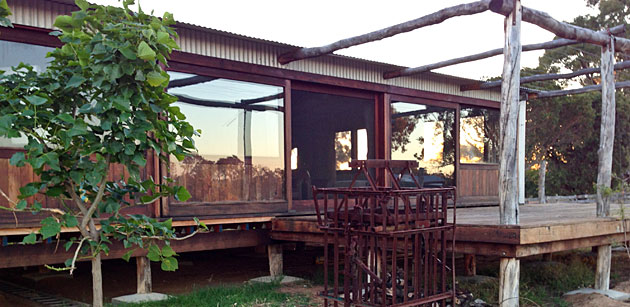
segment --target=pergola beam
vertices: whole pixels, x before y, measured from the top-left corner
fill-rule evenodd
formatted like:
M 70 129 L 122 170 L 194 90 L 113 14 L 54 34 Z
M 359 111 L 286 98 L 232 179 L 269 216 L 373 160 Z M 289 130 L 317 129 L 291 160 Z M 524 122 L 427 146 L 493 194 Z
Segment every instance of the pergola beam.
M 603 46 L 607 45 L 610 40 L 610 34 L 605 32 L 597 31 L 561 22 L 555 19 L 548 14 L 544 12 L 522 6 L 522 20 L 526 22 L 534 24 L 555 34 L 560 37 L 574 40 L 585 43 L 589 43 Z M 490 10 L 505 16 L 511 12 L 514 6 L 514 0 L 492 0 L 490 4 Z M 615 51 L 627 53 L 630 52 L 630 39 L 615 37 Z
M 418 74 L 436 69 L 463 63 L 475 61 L 502 54 L 503 52 L 503 48 L 497 48 L 491 50 L 472 55 L 456 58 L 434 63 L 412 68 L 407 68 L 395 71 L 384 72 L 383 79 L 389 79 L 404 76 Z M 552 49 L 581 43 L 580 41 L 562 38 L 546 42 L 526 45 L 522 45 L 522 51 L 528 51 Z M 625 32 L 625 25 L 619 25 L 609 29 L 610 33 L 618 35 Z M 602 33 L 608 33 L 608 31 L 599 31 Z M 500 80 L 499 82 L 497 86 L 500 86 Z
M 537 99 L 555 97 L 562 96 L 579 94 L 596 91 L 601 91 L 603 85 L 599 84 L 600 85 L 591 85 L 576 89 L 562 90 L 549 91 L 545 91 L 537 93 L 532 93 L 528 94 L 528 99 Z M 621 82 L 615 82 L 615 89 L 626 88 L 630 88 L 630 81 L 623 81 Z
M 595 68 L 589 68 L 583 69 L 568 73 L 560 74 L 553 73 L 549 74 L 542 74 L 529 76 L 525 77 L 521 77 L 521 84 L 542 81 L 562 79 L 568 79 L 583 75 L 595 73 L 600 73 L 601 69 L 599 66 Z M 463 85 L 460 88 L 461 91 L 476 90 L 486 89 L 500 87 L 501 85 L 501 80 L 487 82 Z M 622 70 L 630 68 L 630 61 L 624 61 L 614 65 L 614 70 Z
M 211 100 L 195 98 L 187 95 L 181 94 L 176 94 L 176 96 L 180 102 L 192 104 L 200 106 L 213 107 L 226 108 L 241 109 L 249 111 L 281 111 L 283 107 L 276 107 L 261 105 L 252 105 L 230 102 L 232 101 Z
M 219 79 L 215 77 L 199 76 L 195 76 L 191 77 L 179 79 L 178 79 L 170 81 L 167 88 L 169 89 L 172 88 L 181 87 L 212 81 L 217 79 Z
M 374 31 L 366 34 L 340 40 L 331 44 L 319 47 L 303 48 L 283 54 L 278 57 L 278 62 L 284 64 L 303 59 L 321 56 L 345 48 L 379 40 L 399 34 L 404 33 L 420 28 L 431 25 L 438 24 L 450 18 L 458 16 L 472 15 L 486 11 L 489 7 L 490 0 L 483 0 L 459 5 L 446 8 L 425 16 L 389 27 Z

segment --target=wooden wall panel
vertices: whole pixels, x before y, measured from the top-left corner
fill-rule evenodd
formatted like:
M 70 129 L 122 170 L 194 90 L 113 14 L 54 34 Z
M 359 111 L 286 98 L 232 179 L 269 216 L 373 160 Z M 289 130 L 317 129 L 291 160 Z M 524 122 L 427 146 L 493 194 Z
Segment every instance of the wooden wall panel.
M 498 204 L 498 164 L 466 164 L 462 163 L 460 165 L 458 185 L 458 203 L 465 205 L 478 204 L 491 205 Z

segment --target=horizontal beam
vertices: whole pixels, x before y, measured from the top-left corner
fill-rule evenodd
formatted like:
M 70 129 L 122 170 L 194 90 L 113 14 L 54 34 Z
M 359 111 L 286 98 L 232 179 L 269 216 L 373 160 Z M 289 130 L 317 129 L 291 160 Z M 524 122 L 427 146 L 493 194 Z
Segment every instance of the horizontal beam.
M 404 33 L 420 28 L 431 25 L 438 24 L 450 18 L 458 16 L 472 15 L 486 11 L 489 7 L 490 0 L 483 0 L 459 5 L 446 8 L 425 16 L 409 21 L 375 31 L 366 34 L 340 40 L 331 44 L 319 47 L 303 48 L 282 54 L 278 58 L 279 63 L 284 64 L 303 59 L 316 57 L 331 53 L 338 50 L 370 42 L 376 41 L 399 34 Z
M 601 85 L 592 85 L 590 86 L 586 86 L 582 88 L 565 90 L 547 91 L 542 92 L 538 93 L 534 93 L 528 94 L 528 99 L 535 99 L 548 98 L 562 96 L 573 95 L 591 92 L 596 91 L 601 91 Z M 615 89 L 626 88 L 630 88 L 630 81 L 624 81 L 615 83 Z
M 181 87 L 207 82 L 215 80 L 220 78 L 213 77 L 201 76 L 195 76 L 191 77 L 179 79 L 178 79 L 170 81 L 167 87 L 168 89 L 172 88 Z
M 183 94 L 178 94 L 174 96 L 176 96 L 180 102 L 188 103 L 200 106 L 213 107 L 226 108 L 241 109 L 251 111 L 280 111 L 283 109 L 280 107 L 275 107 L 260 105 L 250 105 L 237 103 L 228 101 L 214 100 L 199 99 Z
M 610 39 L 609 34 L 605 32 L 597 31 L 573 25 L 556 20 L 547 13 L 523 6 L 522 9 L 522 20 L 526 22 L 534 24 L 553 33 L 558 36 L 563 38 L 576 40 L 583 43 L 589 43 L 602 46 L 607 45 Z M 506 16 L 511 12 L 514 6 L 514 0 L 492 0 L 490 6 L 490 10 L 496 13 Z M 630 53 L 630 39 L 619 37 L 615 37 L 615 50 L 621 52 Z
M 503 54 L 503 48 L 498 48 L 468 56 L 455 58 L 439 62 L 412 68 L 407 68 L 395 71 L 384 72 L 383 79 L 389 79 L 404 76 L 418 74 L 436 69 L 463 63 L 470 62 L 487 58 L 498 55 Z M 522 45 L 522 51 L 528 51 L 552 49 L 580 43 L 579 41 L 570 39 L 561 38 L 546 42 L 526 45 Z M 625 25 L 619 25 L 609 29 L 612 34 L 620 34 L 625 32 Z M 607 31 L 600 31 L 603 33 L 607 33 Z
M 269 230 L 265 229 L 259 229 L 261 230 L 229 231 L 202 233 L 198 234 L 191 238 L 179 241 L 171 241 L 171 247 L 178 253 L 196 251 L 214 250 L 231 248 L 250 247 L 267 244 L 270 240 L 269 234 Z M 75 246 L 67 252 L 64 248 L 57 248 L 57 244 L 53 243 L 49 244 L 45 244 L 41 243 L 32 245 L 13 245 L 5 246 L 0 248 L 0 268 L 5 268 L 54 264 L 62 263 L 73 256 Z M 103 259 L 119 259 L 129 250 L 124 248 L 121 242 L 114 242 L 110 247 L 110 251 L 108 255 L 103 254 Z M 141 249 L 137 249 L 133 252 L 132 257 L 141 256 L 146 255 L 146 251 Z
M 542 81 L 562 79 L 568 79 L 583 75 L 595 73 L 601 73 L 601 67 L 597 67 L 595 68 L 591 68 L 581 69 L 573 72 L 561 74 L 552 73 L 550 74 L 543 74 L 521 77 L 520 84 Z M 464 85 L 460 87 L 460 91 L 476 90 L 494 88 L 501 86 L 501 80 Z M 622 70 L 630 68 L 630 61 L 624 61 L 618 63 L 614 65 L 614 70 Z

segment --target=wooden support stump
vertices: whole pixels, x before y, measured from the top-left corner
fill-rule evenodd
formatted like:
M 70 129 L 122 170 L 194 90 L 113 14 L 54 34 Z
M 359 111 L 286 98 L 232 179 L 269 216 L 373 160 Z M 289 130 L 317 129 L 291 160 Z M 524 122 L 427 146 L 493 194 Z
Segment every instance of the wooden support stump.
M 500 280 L 499 307 L 510 307 L 519 306 L 519 290 L 520 260 L 516 258 L 500 258 Z
M 465 264 L 465 276 L 476 276 L 476 255 L 472 254 L 467 254 L 464 256 Z
M 615 119 L 615 100 L 614 67 L 615 62 L 614 55 L 615 39 L 611 36 L 608 44 L 602 46 L 601 59 L 602 110 L 600 134 L 600 145 L 598 151 L 597 201 L 597 217 L 607 217 L 610 213 L 610 196 L 606 189 L 610 189 L 612 177 L 612 166 L 614 139 Z M 609 290 L 609 284 L 611 260 L 611 245 L 598 246 L 597 269 L 596 267 L 595 286 L 596 289 L 605 290 Z
M 141 294 L 152 293 L 152 285 L 151 270 L 150 261 L 147 257 L 143 256 L 138 256 L 140 257 L 136 257 L 137 275 L 137 293 Z
M 554 261 L 553 260 L 553 253 L 545 253 L 542 255 L 543 261 L 548 262 Z
M 280 244 L 269 244 L 268 247 L 268 254 L 270 274 L 271 277 L 278 277 L 283 275 L 283 246 Z

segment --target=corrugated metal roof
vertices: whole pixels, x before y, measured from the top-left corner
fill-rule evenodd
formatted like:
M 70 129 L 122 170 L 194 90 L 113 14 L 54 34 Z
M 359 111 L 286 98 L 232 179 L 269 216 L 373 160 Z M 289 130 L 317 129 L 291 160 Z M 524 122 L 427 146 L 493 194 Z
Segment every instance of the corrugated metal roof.
M 416 76 L 409 76 L 386 80 L 381 77 L 384 72 L 405 68 L 400 66 L 347 56 L 335 55 L 328 55 L 316 58 L 302 60 L 283 65 L 277 62 L 278 55 L 301 47 L 284 43 L 246 36 L 225 31 L 207 28 L 197 25 L 180 22 L 176 25 L 179 36 L 178 41 L 182 51 L 207 56 L 260 65 L 342 78 L 403 87 L 453 95 L 499 101 L 500 93 L 495 90 L 473 91 L 460 92 L 460 85 L 474 82 L 475 80 L 435 73 L 426 73 Z M 61 14 L 68 14 L 75 9 L 73 0 L 8 0 L 13 12 L 11 19 L 13 23 L 44 28 L 51 28 L 55 18 Z

